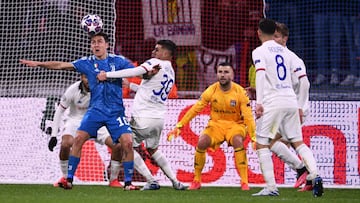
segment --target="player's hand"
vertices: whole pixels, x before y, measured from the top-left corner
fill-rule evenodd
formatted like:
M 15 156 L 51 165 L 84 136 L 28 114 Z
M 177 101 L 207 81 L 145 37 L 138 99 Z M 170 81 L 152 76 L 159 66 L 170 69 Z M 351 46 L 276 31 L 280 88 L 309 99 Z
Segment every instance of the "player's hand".
M 262 104 L 256 104 L 256 108 L 255 111 L 256 117 L 257 119 L 261 117 L 262 116 L 264 112 L 264 108 L 263 108 Z
M 167 134 L 167 141 L 170 141 L 175 138 L 179 136 L 181 132 L 182 125 L 181 124 L 177 124 L 176 127 Z
M 247 87 L 245 88 L 246 92 L 246 93 L 250 100 L 256 100 L 256 88 L 252 87 Z
M 251 145 L 254 152 L 255 151 L 257 150 L 256 143 L 256 142 L 251 141 Z
M 256 150 L 256 136 L 254 131 L 252 134 L 249 134 L 250 139 L 252 148 L 255 152 Z
M 39 62 L 38 61 L 34 61 L 22 59 L 19 60 L 20 63 L 30 67 L 35 67 L 39 66 Z
M 97 75 L 97 79 L 100 81 L 105 81 L 107 79 L 106 74 L 106 72 L 104 71 L 99 71 L 101 72 Z
M 50 151 L 53 151 L 54 148 L 57 144 L 57 138 L 55 137 L 51 137 L 48 144 L 48 147 Z

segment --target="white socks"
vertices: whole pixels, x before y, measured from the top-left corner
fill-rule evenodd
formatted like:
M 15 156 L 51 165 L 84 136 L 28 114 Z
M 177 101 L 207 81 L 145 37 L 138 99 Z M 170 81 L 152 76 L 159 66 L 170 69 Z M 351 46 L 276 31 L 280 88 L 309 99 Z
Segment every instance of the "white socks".
M 146 165 L 144 161 L 141 156 L 140 156 L 136 150 L 134 150 L 134 168 L 142 175 L 146 178 L 147 182 L 151 183 L 151 182 L 155 181 L 155 180 L 150 171 Z
M 273 161 L 272 158 L 272 154 L 269 148 L 261 148 L 263 149 L 258 149 L 257 152 L 260 163 L 260 167 L 265 181 L 268 189 L 271 191 L 277 190 L 276 185 L 274 171 Z
M 313 180 L 318 174 L 317 168 L 317 164 L 315 160 L 314 156 L 312 152 L 308 146 L 304 144 L 302 144 L 296 148 L 297 153 L 301 156 L 306 167 L 309 172 L 309 175 L 307 176 L 307 180 Z
M 68 160 L 60 160 L 60 165 L 61 171 L 62 173 L 64 178 L 67 178 L 68 166 Z
M 291 150 L 285 144 L 280 141 L 277 141 L 272 145 L 271 150 L 273 152 L 282 160 L 287 164 L 294 170 L 299 169 L 304 167 L 304 165 L 303 163 L 295 153 L 291 152 Z
M 176 182 L 177 182 L 177 180 L 170 166 L 170 165 L 165 157 L 161 152 L 162 151 L 157 150 L 152 156 L 152 157 L 162 170 L 165 174 L 173 183 Z
M 120 170 L 121 163 L 119 161 L 111 160 L 110 173 L 110 180 L 109 180 L 110 182 L 118 178 L 118 177 Z

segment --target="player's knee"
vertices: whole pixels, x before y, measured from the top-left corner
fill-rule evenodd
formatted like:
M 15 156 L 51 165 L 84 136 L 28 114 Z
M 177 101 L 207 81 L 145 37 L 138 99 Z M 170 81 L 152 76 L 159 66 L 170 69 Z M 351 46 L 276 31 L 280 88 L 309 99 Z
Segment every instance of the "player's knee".
M 62 137 L 61 144 L 61 148 L 68 149 L 70 149 L 72 146 L 74 142 L 74 138 L 72 136 L 66 135 Z
M 204 150 L 208 148 L 211 144 L 211 140 L 210 136 L 206 135 L 201 135 L 199 138 L 197 146 L 199 149 Z
M 79 145 L 80 144 L 82 144 L 88 139 L 83 136 L 77 136 L 74 140 L 74 144 Z
M 240 135 L 237 135 L 233 136 L 231 145 L 235 148 L 244 147 L 243 141 L 243 137 Z
M 133 149 L 133 145 L 132 136 L 129 134 L 124 134 L 126 135 L 122 135 L 120 139 L 121 146 L 123 147 L 124 151 L 132 151 Z
M 71 142 L 62 141 L 61 144 L 61 148 L 65 150 L 66 149 L 70 149 L 72 147 L 73 143 L 74 142 L 69 143 Z
M 82 144 L 91 137 L 89 135 L 87 132 L 79 130 L 79 131 L 76 132 L 76 135 L 74 143 L 82 143 Z

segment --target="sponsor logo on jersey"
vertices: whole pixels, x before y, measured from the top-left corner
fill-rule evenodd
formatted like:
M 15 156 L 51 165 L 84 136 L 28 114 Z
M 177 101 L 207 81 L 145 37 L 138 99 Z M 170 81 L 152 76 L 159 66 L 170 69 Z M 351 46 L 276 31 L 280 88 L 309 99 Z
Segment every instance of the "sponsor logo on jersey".
M 111 63 L 109 64 L 112 72 L 116 71 L 115 70 L 115 64 L 113 63 Z
M 98 64 L 96 63 L 94 63 L 94 66 L 95 72 L 100 72 L 98 68 Z
M 297 72 L 302 70 L 302 68 L 301 67 L 297 67 L 294 72 Z

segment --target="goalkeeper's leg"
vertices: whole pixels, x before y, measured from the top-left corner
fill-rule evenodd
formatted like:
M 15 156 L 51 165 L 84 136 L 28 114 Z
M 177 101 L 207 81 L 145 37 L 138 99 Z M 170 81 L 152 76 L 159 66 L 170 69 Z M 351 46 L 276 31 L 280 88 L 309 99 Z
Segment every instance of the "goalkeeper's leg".
M 235 165 L 240 176 L 241 180 L 241 186 L 242 190 L 250 190 L 249 186 L 248 185 L 248 163 L 246 153 L 246 151 L 243 145 L 243 137 L 240 135 L 234 135 L 232 139 L 232 144 L 234 148 Z
M 210 146 L 211 142 L 211 138 L 207 135 L 204 134 L 200 136 L 199 139 L 195 152 L 194 163 L 194 177 L 193 181 L 189 187 L 188 189 L 191 190 L 196 190 L 201 188 L 201 174 L 205 164 L 206 158 L 206 149 Z
M 242 190 L 248 190 L 250 189 L 248 185 L 248 163 L 246 154 L 246 150 L 242 147 L 239 147 L 234 149 L 236 167 L 241 179 L 241 186 Z
M 201 175 L 203 168 L 205 164 L 206 158 L 206 150 L 201 150 L 203 149 L 196 148 L 194 163 L 194 181 L 201 182 Z

